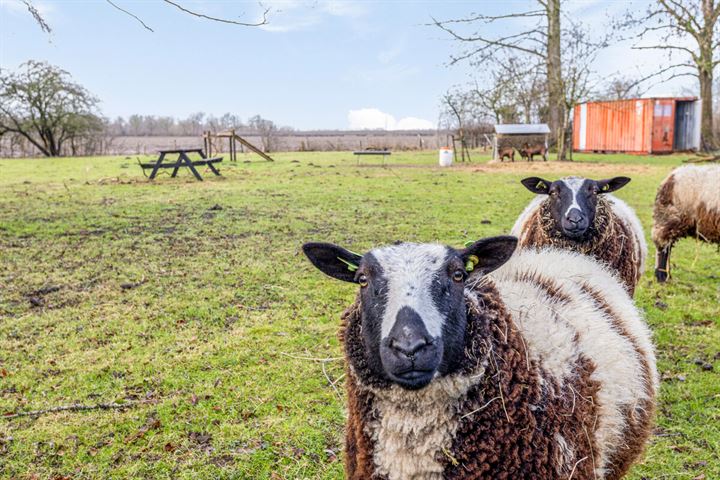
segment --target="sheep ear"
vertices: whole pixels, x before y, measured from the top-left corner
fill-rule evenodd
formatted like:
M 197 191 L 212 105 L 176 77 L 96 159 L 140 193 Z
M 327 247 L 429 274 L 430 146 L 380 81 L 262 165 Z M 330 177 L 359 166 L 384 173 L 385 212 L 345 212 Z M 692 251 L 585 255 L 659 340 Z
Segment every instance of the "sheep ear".
M 631 181 L 631 178 L 622 176 L 609 179 L 599 180 L 596 182 L 598 186 L 601 193 L 610 193 L 620 189 L 621 188 Z
M 550 186 L 552 182 L 543 179 L 538 177 L 529 177 L 522 180 L 521 179 L 521 183 L 530 191 L 537 194 L 548 194 Z
M 515 236 L 499 236 L 482 239 L 478 241 L 461 251 L 460 254 L 466 266 L 466 270 L 472 275 L 477 274 L 487 274 L 497 269 L 509 260 L 516 248 L 518 240 Z
M 359 266 L 362 256 L 347 250 L 334 244 L 318 242 L 310 242 L 303 245 L 303 252 L 314 266 L 327 275 L 336 279 L 348 282 L 355 282 L 355 273 Z

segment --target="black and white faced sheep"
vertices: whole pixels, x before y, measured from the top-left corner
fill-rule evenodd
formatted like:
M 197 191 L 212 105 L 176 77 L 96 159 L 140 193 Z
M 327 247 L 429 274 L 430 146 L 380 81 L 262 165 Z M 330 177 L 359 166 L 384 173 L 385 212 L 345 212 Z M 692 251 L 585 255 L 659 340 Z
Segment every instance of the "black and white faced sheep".
M 603 266 L 584 255 L 557 249 L 515 251 L 515 237 L 497 237 L 481 240 L 462 251 L 436 244 L 401 243 L 374 249 L 362 256 L 328 243 L 305 243 L 303 250 L 316 267 L 331 277 L 360 285 L 356 301 L 344 312 L 341 335 L 347 361 L 348 418 L 346 431 L 345 470 L 348 479 L 587 479 L 616 479 L 622 477 L 641 454 L 652 426 L 657 386 L 655 359 L 648 329 L 621 283 Z
M 664 282 L 668 279 L 670 272 L 669 258 L 673 244 L 680 238 L 691 236 L 707 242 L 720 243 L 720 166 L 683 166 L 672 171 L 659 187 L 654 204 L 652 238 L 657 250 L 655 275 L 658 281 Z
M 647 254 L 647 245 L 642 227 L 634 211 L 625 202 L 610 194 L 628 183 L 631 178 L 619 177 L 598 181 L 579 177 L 568 177 L 551 182 L 534 176 L 521 181 L 528 190 L 538 195 L 521 214 L 510 232 L 519 238 L 520 248 L 551 246 L 572 250 L 591 256 L 607 265 L 620 276 L 631 296 L 644 271 Z

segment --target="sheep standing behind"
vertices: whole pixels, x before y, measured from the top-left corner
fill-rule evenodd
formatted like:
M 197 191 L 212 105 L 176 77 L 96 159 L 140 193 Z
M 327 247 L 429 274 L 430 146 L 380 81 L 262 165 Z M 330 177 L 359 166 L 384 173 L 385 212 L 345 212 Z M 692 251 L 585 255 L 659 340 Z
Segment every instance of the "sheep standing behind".
M 659 187 L 653 210 L 653 219 L 652 238 L 657 250 L 655 275 L 658 281 L 662 282 L 666 281 L 670 273 L 669 257 L 673 244 L 680 238 L 691 236 L 707 242 L 720 243 L 720 166 L 682 166 L 672 171 Z
M 530 192 L 538 194 L 520 215 L 512 229 L 511 234 L 518 237 L 520 247 L 535 247 L 554 246 L 588 255 L 604 263 L 618 274 L 632 297 L 645 268 L 647 246 L 643 230 L 637 215 L 627 204 L 610 193 L 621 188 L 631 180 L 625 176 L 604 180 L 593 180 L 580 177 L 568 177 L 555 181 L 549 181 L 534 176 L 521 181 Z
M 605 480 L 621 478 L 640 455 L 651 431 L 658 382 L 649 330 L 621 284 L 606 268 L 583 254 L 554 249 L 520 251 L 511 257 L 517 241 L 511 236 L 480 240 L 463 251 L 435 244 L 399 244 L 377 248 L 361 256 L 332 244 L 308 243 L 302 248 L 315 267 L 332 277 L 360 285 L 356 302 L 344 312 L 341 336 L 347 362 L 348 421 L 346 431 L 345 468 L 348 479 L 546 479 Z

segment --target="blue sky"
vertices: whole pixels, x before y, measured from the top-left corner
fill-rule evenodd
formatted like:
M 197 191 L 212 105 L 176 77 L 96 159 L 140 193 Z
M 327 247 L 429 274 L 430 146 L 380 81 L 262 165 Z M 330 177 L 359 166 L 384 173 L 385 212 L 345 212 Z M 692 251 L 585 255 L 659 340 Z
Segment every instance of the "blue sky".
M 228 111 L 245 119 L 256 114 L 299 129 L 434 126 L 437 121 L 440 95 L 453 85 L 463 84 L 479 73 L 466 65 L 447 68 L 448 57 L 459 48 L 436 28 L 425 26 L 432 17 L 454 18 L 482 9 L 483 13 L 504 13 L 526 9 L 530 1 L 470 1 L 276 0 L 262 2 L 271 9 L 268 25 L 260 28 L 246 28 L 196 19 L 156 0 L 113 0 L 117 4 L 141 17 L 155 32 L 148 32 L 138 23 L 101 0 L 34 0 L 53 28 L 53 34 L 43 34 L 18 0 L 0 0 L 0 68 L 14 69 L 28 59 L 46 60 L 69 71 L 76 80 L 102 99 L 102 112 L 109 117 L 137 113 L 183 117 L 197 110 L 218 115 Z M 603 74 L 641 70 L 661 61 L 659 54 L 629 51 L 627 45 L 612 47 L 599 58 L 595 69 Z M 179 0 L 183 5 L 213 15 L 255 21 L 262 11 L 256 1 Z M 601 28 L 609 16 L 628 8 L 628 1 L 571 0 L 568 7 L 571 14 Z M 675 94 L 689 81 L 685 79 L 653 89 L 649 94 Z M 638 1 L 635 8 L 643 8 L 644 1 Z

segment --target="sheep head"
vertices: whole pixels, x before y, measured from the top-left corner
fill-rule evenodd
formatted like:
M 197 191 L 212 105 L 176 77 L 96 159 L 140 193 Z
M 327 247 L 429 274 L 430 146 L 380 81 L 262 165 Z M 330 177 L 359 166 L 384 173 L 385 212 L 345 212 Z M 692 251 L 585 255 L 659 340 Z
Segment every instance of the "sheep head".
M 334 278 L 359 285 L 361 341 L 363 345 L 362 366 L 353 364 L 381 382 L 391 382 L 407 389 L 420 389 L 429 384 L 434 378 L 448 374 L 458 369 L 463 354 L 467 314 L 464 296 L 465 282 L 476 280 L 504 264 L 511 256 L 517 244 L 516 237 L 503 236 L 483 239 L 461 250 L 437 244 L 398 243 L 373 249 L 361 256 L 336 245 L 325 243 L 308 243 L 303 246 L 304 253 L 319 270 Z M 351 363 L 359 360 L 349 355 Z
M 585 240 L 590 228 L 594 223 L 599 196 L 616 191 L 632 180 L 627 177 L 617 177 L 601 180 L 595 180 L 579 177 L 567 177 L 554 181 L 550 181 L 537 177 L 528 177 L 520 182 L 529 190 L 534 193 L 548 195 L 548 209 L 553 221 L 556 230 L 566 237 L 571 239 L 580 241 Z

